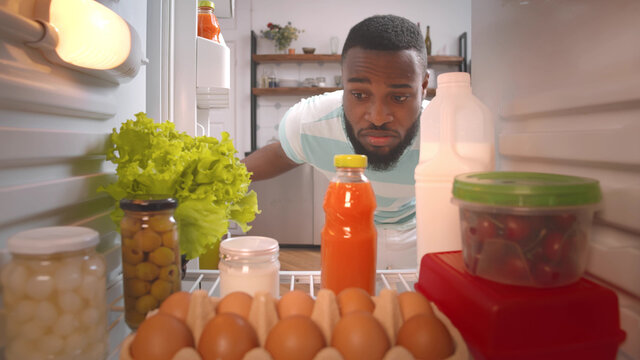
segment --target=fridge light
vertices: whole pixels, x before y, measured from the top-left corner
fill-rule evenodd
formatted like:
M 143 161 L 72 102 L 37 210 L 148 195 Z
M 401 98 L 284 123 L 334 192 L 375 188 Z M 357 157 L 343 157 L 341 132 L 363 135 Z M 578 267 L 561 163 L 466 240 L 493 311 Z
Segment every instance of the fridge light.
M 57 31 L 59 40 L 55 48 L 56 52 L 61 59 L 67 63 L 86 68 L 103 70 L 116 68 L 125 62 L 130 53 L 131 47 L 131 33 L 127 24 L 121 17 L 105 6 L 93 0 L 51 0 L 49 10 L 49 22 Z
M 117 83 L 133 78 L 137 73 L 143 61 L 140 39 L 135 29 L 117 14 L 107 7 L 94 0 L 37 0 L 35 10 L 36 19 L 45 28 L 45 34 L 41 40 L 30 45 L 41 48 L 46 58 L 53 62 Z
M 19 42 L 40 50 L 46 59 L 53 63 L 100 78 L 116 84 L 132 79 L 136 76 L 142 64 L 146 64 L 147 60 L 143 58 L 140 39 L 134 28 L 117 14 L 105 6 L 93 0 L 36 0 L 32 17 L 27 17 L 9 8 L 0 5 L 0 39 Z

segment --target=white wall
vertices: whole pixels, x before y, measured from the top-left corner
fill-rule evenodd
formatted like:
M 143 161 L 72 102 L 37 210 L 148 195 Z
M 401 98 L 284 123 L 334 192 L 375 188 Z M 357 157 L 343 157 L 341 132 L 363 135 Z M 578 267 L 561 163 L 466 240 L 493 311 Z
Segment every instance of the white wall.
M 317 1 L 313 0 L 236 0 L 234 19 L 219 19 L 225 40 L 233 42 L 236 59 L 232 65 L 236 70 L 235 79 L 232 79 L 232 88 L 235 98 L 235 110 L 224 113 L 235 117 L 236 145 L 241 154 L 250 149 L 249 127 L 250 75 L 250 31 L 254 31 L 259 35 L 269 22 L 285 25 L 290 20 L 295 27 L 305 30 L 292 45 L 299 54 L 302 47 L 316 47 L 316 53 L 330 53 L 330 38 L 336 36 L 339 40 L 339 54 L 349 29 L 358 22 L 369 16 L 377 14 L 393 14 L 406 17 L 415 22 L 419 22 L 422 32 L 429 24 L 431 33 L 433 55 L 458 55 L 458 36 L 464 32 L 468 32 L 469 42 L 468 50 L 471 55 L 471 0 L 417 0 L 405 1 L 357 0 L 344 1 L 338 0 Z M 276 127 L 287 108 L 298 101 L 300 97 L 290 96 L 262 97 L 258 100 L 258 123 L 261 128 L 258 140 L 258 146 L 263 145 L 276 135 Z M 339 64 L 302 64 L 290 64 L 286 65 L 267 65 L 259 67 L 257 77 L 261 75 L 264 66 L 276 71 L 278 77 L 301 80 L 307 77 L 325 76 L 328 86 L 333 86 L 333 76 L 340 73 Z M 274 53 L 273 42 L 260 38 L 258 42 L 258 53 Z M 211 116 L 222 116 L 213 112 Z

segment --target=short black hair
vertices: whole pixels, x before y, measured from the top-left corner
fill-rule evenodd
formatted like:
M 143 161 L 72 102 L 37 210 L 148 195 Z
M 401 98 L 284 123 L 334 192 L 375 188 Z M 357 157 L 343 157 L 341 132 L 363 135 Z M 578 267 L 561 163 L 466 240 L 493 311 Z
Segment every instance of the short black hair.
M 422 70 L 426 73 L 427 67 L 427 57 L 425 43 L 420 28 L 414 23 L 403 17 L 388 14 L 390 15 L 378 15 L 372 16 L 363 20 L 351 28 L 343 46 L 342 53 L 342 59 L 344 60 L 349 50 L 355 47 L 359 47 L 368 50 L 395 51 L 412 49 L 416 51 L 419 60 L 422 66 Z

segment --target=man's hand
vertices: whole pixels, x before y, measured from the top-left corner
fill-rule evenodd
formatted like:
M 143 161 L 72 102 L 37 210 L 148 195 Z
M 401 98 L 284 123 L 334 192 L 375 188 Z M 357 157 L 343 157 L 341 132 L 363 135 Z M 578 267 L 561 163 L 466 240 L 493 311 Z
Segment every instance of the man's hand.
M 254 173 L 251 177 L 252 181 L 257 181 L 271 178 L 286 172 L 300 165 L 292 161 L 285 153 L 279 141 L 265 146 L 252 153 L 247 157 L 241 160 L 246 166 L 248 171 Z

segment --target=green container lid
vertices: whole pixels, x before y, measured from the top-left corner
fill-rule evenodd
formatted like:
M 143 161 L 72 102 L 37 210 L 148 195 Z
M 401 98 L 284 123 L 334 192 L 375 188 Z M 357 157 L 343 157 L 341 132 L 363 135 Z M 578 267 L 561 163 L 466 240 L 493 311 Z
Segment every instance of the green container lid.
M 554 207 L 586 205 L 599 203 L 602 197 L 598 180 L 580 177 L 545 173 L 523 172 L 478 172 L 458 175 L 454 178 L 453 193 L 454 198 L 463 201 L 490 205 L 520 207 Z
M 340 168 L 367 168 L 367 159 L 366 155 L 348 154 L 341 155 L 334 155 L 334 166 Z

